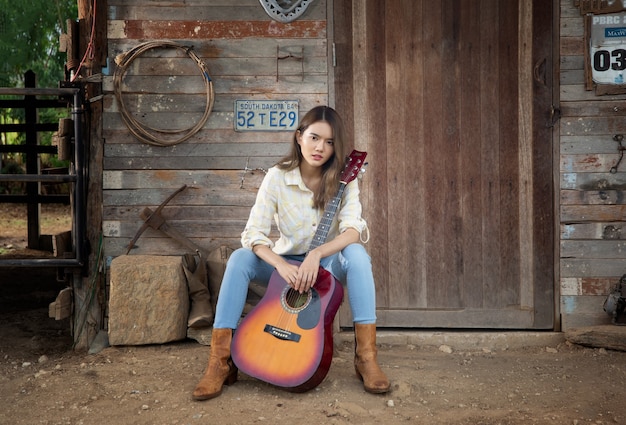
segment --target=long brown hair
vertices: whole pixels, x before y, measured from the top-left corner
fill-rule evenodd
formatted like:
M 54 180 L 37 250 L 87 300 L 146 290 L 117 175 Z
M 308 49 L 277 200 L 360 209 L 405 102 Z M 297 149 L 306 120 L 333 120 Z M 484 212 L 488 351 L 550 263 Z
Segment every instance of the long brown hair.
M 291 152 L 281 159 L 277 165 L 280 168 L 286 170 L 292 170 L 299 166 L 303 159 L 301 149 L 298 143 L 298 135 L 303 133 L 309 126 L 317 122 L 327 122 L 331 127 L 333 134 L 333 139 L 334 155 L 322 167 L 322 180 L 319 188 L 314 195 L 314 208 L 320 209 L 324 209 L 326 205 L 332 198 L 336 196 L 339 185 L 339 180 L 345 164 L 346 151 L 345 130 L 340 116 L 333 108 L 326 106 L 317 106 L 306 113 L 300 122 L 300 126 L 294 133 Z

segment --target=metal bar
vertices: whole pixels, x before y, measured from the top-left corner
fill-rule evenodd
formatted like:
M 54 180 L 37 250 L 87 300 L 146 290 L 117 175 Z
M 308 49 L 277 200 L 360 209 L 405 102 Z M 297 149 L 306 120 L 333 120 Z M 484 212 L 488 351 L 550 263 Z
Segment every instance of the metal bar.
M 74 199 L 76 208 L 74 227 L 73 232 L 76 256 L 76 261 L 83 266 L 87 254 L 86 251 L 87 244 L 86 233 L 86 204 L 85 181 L 86 177 L 85 150 L 83 137 L 82 118 L 84 112 L 81 107 L 80 91 L 75 89 L 73 98 L 74 102 L 72 113 L 74 126 L 75 148 L 74 147 L 75 166 L 77 178 L 76 183 L 73 185 L 75 193 Z
M 42 95 L 62 95 L 73 96 L 77 94 L 80 89 L 76 88 L 0 88 L 0 95 L 35 95 L 33 96 Z
M 62 108 L 67 106 L 67 101 L 57 98 L 55 99 L 36 99 L 36 108 Z M 14 109 L 22 108 L 25 102 L 24 99 L 0 99 L 0 108 L 16 108 Z
M 77 259 L 42 258 L 34 259 L 0 259 L 0 268 L 5 267 L 66 267 L 70 268 L 81 267 L 83 264 Z
M 42 153 L 57 154 L 58 148 L 57 146 L 33 145 L 0 145 L 0 153 L 31 153 L 29 152 Z
M 77 176 L 73 175 L 53 175 L 31 174 L 0 174 L 0 181 L 19 182 L 35 182 L 52 183 L 56 183 L 73 182 L 77 180 Z
M 26 203 L 31 202 L 41 204 L 70 204 L 70 195 L 38 195 L 34 196 L 22 195 L 12 195 L 0 194 L 0 203 Z
M 0 131 L 7 133 L 19 133 L 24 132 L 29 130 L 33 130 L 39 132 L 53 132 L 58 130 L 58 123 L 22 123 L 20 124 L 4 124 L 0 125 Z

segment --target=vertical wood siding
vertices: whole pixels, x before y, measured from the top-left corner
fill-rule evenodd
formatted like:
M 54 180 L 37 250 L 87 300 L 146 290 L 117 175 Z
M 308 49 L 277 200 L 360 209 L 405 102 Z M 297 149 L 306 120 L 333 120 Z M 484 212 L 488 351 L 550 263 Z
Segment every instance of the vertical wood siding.
M 292 132 L 234 132 L 234 101 L 238 99 L 271 100 L 298 100 L 301 114 L 315 106 L 329 102 L 326 0 L 314 1 L 305 14 L 293 23 L 284 24 L 271 20 L 257 0 L 190 0 L 183 2 L 127 0 L 108 0 L 108 72 L 104 79 L 105 105 L 103 120 L 104 148 L 103 179 L 103 203 L 105 255 L 114 257 L 125 253 L 128 244 L 143 223 L 139 215 L 146 206 L 154 209 L 183 184 L 189 187 L 170 201 L 162 212 L 169 224 L 207 250 L 225 244 L 236 247 L 265 169 L 288 151 Z M 122 118 L 114 94 L 115 57 L 145 41 L 170 40 L 190 47 L 206 63 L 215 90 L 213 110 L 203 128 L 189 140 L 173 146 L 164 147 L 145 144 L 132 137 Z M 194 125 L 201 117 L 207 101 L 202 77 L 197 64 L 178 49 L 153 49 L 136 58 L 128 68 L 124 80 L 124 103 L 133 116 L 149 126 L 161 129 L 183 129 Z M 148 229 L 137 242 L 133 253 L 177 255 L 185 251 L 184 247 L 159 232 Z
M 624 198 L 626 186 L 626 161 L 621 164 L 616 174 L 609 172 L 619 158 L 617 144 L 613 139 L 614 134 L 626 134 L 626 95 L 596 95 L 594 91 L 585 91 L 584 56 L 584 20 L 573 0 L 561 0 L 560 35 L 560 105 L 562 116 L 559 124 L 560 140 L 560 199 L 560 305 L 563 329 L 580 326 L 608 323 L 610 318 L 603 310 L 602 306 L 608 292 L 626 271 L 626 202 Z

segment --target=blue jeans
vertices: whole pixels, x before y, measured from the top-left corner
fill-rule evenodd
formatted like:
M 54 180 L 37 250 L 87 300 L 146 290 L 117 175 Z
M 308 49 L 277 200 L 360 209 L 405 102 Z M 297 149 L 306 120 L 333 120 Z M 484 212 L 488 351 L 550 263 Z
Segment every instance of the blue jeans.
M 224 276 L 222 281 L 215 313 L 214 328 L 227 328 L 236 329 L 245 305 L 249 283 L 253 281 L 267 285 L 275 269 L 256 255 L 250 249 L 240 248 L 233 252 L 228 261 Z M 333 274 L 343 285 L 347 286 L 349 302 L 352 312 L 354 322 L 361 324 L 372 324 L 376 322 L 375 303 L 375 286 L 372 272 L 371 259 L 361 244 L 351 244 L 338 253 L 321 260 L 321 266 Z M 285 256 L 302 262 L 302 257 Z

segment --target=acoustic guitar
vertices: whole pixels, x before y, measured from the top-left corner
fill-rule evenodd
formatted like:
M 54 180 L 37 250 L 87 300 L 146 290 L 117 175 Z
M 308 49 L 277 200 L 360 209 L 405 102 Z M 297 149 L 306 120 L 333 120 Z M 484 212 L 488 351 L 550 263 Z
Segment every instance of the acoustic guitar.
M 233 362 L 241 371 L 250 376 L 293 392 L 305 392 L 317 386 L 325 377 L 330 367 L 333 351 L 332 323 L 343 298 L 343 287 L 327 269 L 320 267 L 316 282 L 310 290 L 301 294 L 295 290 L 275 270 L 271 276 L 266 292 L 260 301 L 243 319 L 234 334 L 231 349 Z M 338 209 L 346 185 L 357 177 L 363 166 L 366 153 L 354 150 L 348 158 L 340 179 L 340 186 L 337 194 L 327 206 L 312 242 L 309 251 L 323 244 L 326 240 L 333 219 Z M 295 264 L 301 264 L 296 261 L 290 261 Z

